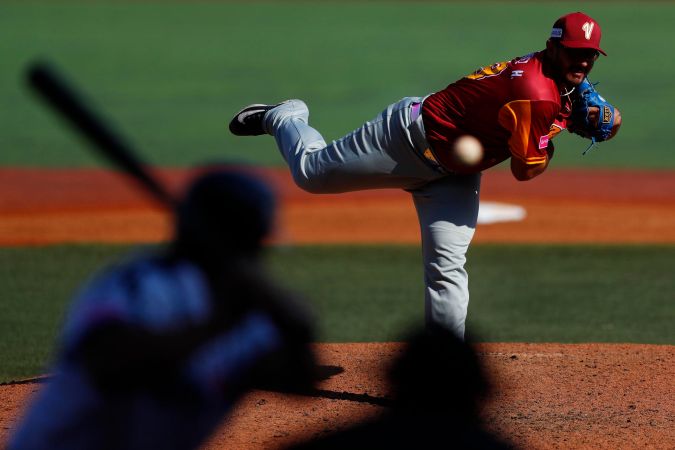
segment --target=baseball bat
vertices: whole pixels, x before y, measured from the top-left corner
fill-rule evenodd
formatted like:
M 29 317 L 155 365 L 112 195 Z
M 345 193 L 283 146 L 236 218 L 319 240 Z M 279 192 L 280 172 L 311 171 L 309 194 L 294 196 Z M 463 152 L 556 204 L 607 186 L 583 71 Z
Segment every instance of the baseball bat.
M 84 99 L 65 79 L 55 68 L 44 62 L 38 62 L 29 67 L 27 73 L 27 79 L 30 86 L 42 99 L 48 105 L 66 119 L 73 129 L 83 135 L 98 152 L 114 166 L 134 179 L 161 204 L 168 208 L 173 209 L 176 204 L 176 200 L 155 177 L 148 171 L 143 163 L 138 157 L 138 153 L 119 132 L 115 131 L 108 121 L 104 120 L 92 107 L 88 106 Z

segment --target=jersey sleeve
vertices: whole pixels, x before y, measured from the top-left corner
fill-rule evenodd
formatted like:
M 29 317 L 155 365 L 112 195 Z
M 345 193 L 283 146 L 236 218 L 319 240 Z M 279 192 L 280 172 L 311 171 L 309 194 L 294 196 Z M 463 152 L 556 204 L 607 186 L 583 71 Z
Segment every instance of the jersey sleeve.
M 516 100 L 506 104 L 500 109 L 498 117 L 499 124 L 510 133 L 508 144 L 512 157 L 516 158 L 528 165 L 534 165 L 546 163 L 548 157 L 546 152 L 551 136 L 552 127 L 559 111 L 559 107 L 555 102 L 547 101 Z

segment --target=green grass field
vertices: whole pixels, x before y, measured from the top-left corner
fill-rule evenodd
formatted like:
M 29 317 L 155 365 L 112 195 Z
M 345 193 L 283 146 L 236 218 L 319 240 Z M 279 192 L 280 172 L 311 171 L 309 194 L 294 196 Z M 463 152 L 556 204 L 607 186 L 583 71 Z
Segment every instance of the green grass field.
M 672 276 L 672 262 L 675 258 L 675 247 L 633 246 L 539 246 L 477 245 L 469 253 L 471 299 L 468 328 L 478 340 L 493 342 L 622 342 L 675 344 L 674 313 L 671 294 L 675 291 L 675 280 Z M 412 325 L 421 323 L 423 308 L 421 272 L 419 249 L 414 246 L 327 246 L 312 247 L 274 248 L 269 255 L 270 269 L 280 282 L 304 296 L 316 312 L 319 340 L 331 342 L 382 341 L 399 340 Z M 81 283 L 93 270 L 121 257 L 129 248 L 121 246 L 88 245 L 84 246 L 63 245 L 40 248 L 0 248 L 0 284 L 6 292 L 0 305 L 0 381 L 32 376 L 43 372 L 69 302 Z
M 610 56 L 597 62 L 592 79 L 601 83 L 597 88 L 621 109 L 624 120 L 620 138 L 602 145 L 601 150 L 581 158 L 585 142 L 572 134 L 559 137 L 556 166 L 674 168 L 675 156 L 669 135 L 671 106 L 675 100 L 675 59 L 664 56 L 660 44 L 672 41 L 671 23 L 675 22 L 674 2 L 605 3 L 583 2 L 538 3 L 532 2 L 238 2 L 30 2 L 4 1 L 0 15 L 2 70 L 0 74 L 0 102 L 6 106 L 0 113 L 0 165 L 78 166 L 95 164 L 85 149 L 25 91 L 21 78 L 27 64 L 38 57 L 54 61 L 79 84 L 95 105 L 103 109 L 145 152 L 149 160 L 160 165 L 181 166 L 221 158 L 268 164 L 282 164 L 271 139 L 241 139 L 228 135 L 224 124 L 238 108 L 252 102 L 271 102 L 292 97 L 304 98 L 312 110 L 312 122 L 328 140 L 342 136 L 402 96 L 423 95 L 440 89 L 482 65 L 505 60 L 542 48 L 556 17 L 579 8 L 597 17 L 603 27 L 603 46 Z

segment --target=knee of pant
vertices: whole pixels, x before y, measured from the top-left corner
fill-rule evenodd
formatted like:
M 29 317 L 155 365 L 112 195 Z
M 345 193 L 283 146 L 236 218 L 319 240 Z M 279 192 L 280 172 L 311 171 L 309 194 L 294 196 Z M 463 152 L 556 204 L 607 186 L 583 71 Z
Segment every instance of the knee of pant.
M 457 285 L 466 283 L 467 273 L 464 267 L 466 261 L 465 254 L 466 249 L 463 245 L 453 250 L 448 250 L 436 249 L 434 253 L 435 257 L 427 259 L 425 266 L 425 273 L 429 282 L 433 284 L 441 284 L 449 283 Z
M 425 274 L 430 288 L 443 290 L 451 286 L 463 289 L 468 283 L 468 274 L 462 265 L 446 265 L 430 264 L 426 266 Z
M 315 194 L 327 193 L 324 186 L 323 180 L 321 180 L 321 177 L 309 177 L 305 174 L 299 171 L 293 173 L 293 178 L 296 185 L 301 189 L 307 192 Z

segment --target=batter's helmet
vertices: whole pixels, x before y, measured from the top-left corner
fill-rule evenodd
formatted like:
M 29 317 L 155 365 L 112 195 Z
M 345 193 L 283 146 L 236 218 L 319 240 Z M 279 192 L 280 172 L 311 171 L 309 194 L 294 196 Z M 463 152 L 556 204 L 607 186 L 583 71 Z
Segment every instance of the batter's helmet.
M 190 186 L 178 207 L 175 243 L 180 252 L 186 256 L 203 261 L 211 261 L 258 251 L 261 246 L 262 241 L 270 232 L 273 226 L 276 207 L 276 198 L 271 188 L 257 176 L 241 168 L 220 167 L 208 171 L 196 179 Z

